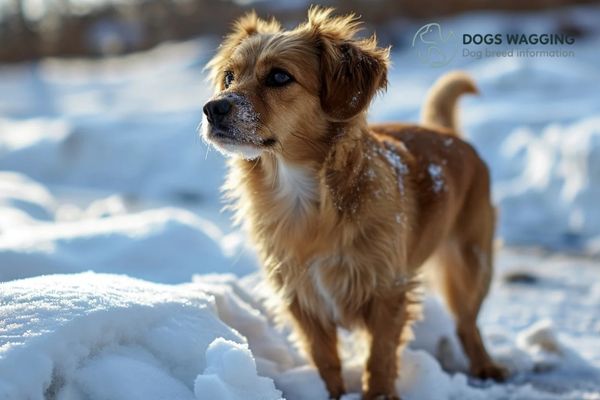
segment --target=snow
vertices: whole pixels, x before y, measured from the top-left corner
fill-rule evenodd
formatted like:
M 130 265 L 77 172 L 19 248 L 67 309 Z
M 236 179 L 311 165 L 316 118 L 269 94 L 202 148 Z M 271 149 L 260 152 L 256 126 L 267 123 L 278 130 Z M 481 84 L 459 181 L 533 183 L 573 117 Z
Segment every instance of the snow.
M 0 356 L 0 398 L 12 399 L 53 397 L 58 399 L 79 398 L 141 399 L 158 398 L 180 399 L 209 398 L 238 399 L 241 393 L 247 393 L 247 399 L 277 399 L 281 397 L 270 379 L 257 376 L 254 360 L 245 345 L 245 339 L 218 318 L 213 298 L 201 291 L 192 288 L 155 284 L 123 276 L 89 273 L 63 275 L 51 275 L 3 283 L 0 304 L 2 346 Z M 223 397 L 205 397 L 219 389 Z
M 207 364 L 204 374 L 197 377 L 194 383 L 194 392 L 198 399 L 206 398 L 230 400 L 263 399 L 267 398 L 276 399 L 281 398 L 281 392 L 275 389 L 272 379 L 256 376 L 256 364 L 248 347 L 219 337 L 211 343 L 206 352 Z
M 373 151 L 383 156 L 385 160 L 392 168 L 397 180 L 398 189 L 400 194 L 404 194 L 404 175 L 408 174 L 409 170 L 407 166 L 402 159 L 402 157 L 395 150 L 395 144 L 384 140 L 383 146 L 377 146 Z M 376 177 L 373 171 L 369 170 L 367 173 L 367 177 L 371 180 L 375 179 Z
M 92 219 L 19 226 L 12 227 L 8 233 L 0 236 L 1 259 L 8 264 L 20 265 L 19 269 L 7 268 L 0 270 L 0 280 L 8 280 L 38 275 L 47 272 L 74 272 L 89 269 L 99 272 L 124 273 L 158 282 L 172 283 L 189 281 L 194 274 L 207 272 L 205 265 L 214 265 L 215 271 L 246 273 L 253 271 L 254 256 L 245 250 L 240 233 L 223 234 L 217 226 L 186 210 L 174 208 L 158 208 L 149 210 L 106 218 Z M 81 265 L 83 259 L 86 265 Z
M 240 280 L 232 275 L 204 275 L 195 277 L 194 282 L 175 285 L 157 284 L 121 275 L 85 273 L 42 276 L 2 283 L 0 295 L 0 399 L 41 398 L 51 395 L 58 399 L 81 398 L 142 399 L 155 398 L 200 399 L 279 399 L 282 395 L 290 399 L 326 398 L 325 389 L 316 372 L 297 351 L 287 328 L 277 328 L 265 302 L 266 294 L 257 283 L 261 276 L 254 274 Z M 509 384 L 474 384 L 463 373 L 465 362 L 449 317 L 435 297 L 429 296 L 426 301 L 425 318 L 415 326 L 416 340 L 402 355 L 403 364 L 396 386 L 406 399 L 439 398 L 502 398 L 509 393 L 517 398 L 560 399 L 598 398 L 600 387 L 600 357 L 596 354 L 595 365 L 559 339 L 556 328 L 547 320 L 542 319 L 512 333 L 495 332 L 486 336 L 495 357 L 509 367 L 515 375 Z M 359 390 L 361 367 L 365 351 L 354 345 L 356 337 L 341 331 L 344 348 L 344 374 L 348 387 L 354 391 Z M 439 358 L 447 370 L 459 372 L 449 374 L 443 370 Z M 596 308 L 600 299 L 596 291 Z M 445 347 L 444 356 L 438 351 Z
M 228 212 L 222 212 L 219 189 L 226 171 L 223 157 L 203 144 L 197 132 L 203 105 L 211 90 L 201 69 L 218 43 L 206 39 L 164 45 L 145 53 L 105 60 L 49 60 L 0 68 L 0 399 L 280 399 L 327 399 L 324 383 L 299 349 L 289 325 L 279 323 L 270 301 L 270 293 L 245 235 L 230 224 Z M 590 6 L 563 10 L 560 18 L 578 18 L 592 35 L 575 43 L 576 57 L 560 59 L 458 59 L 446 69 L 461 67 L 473 75 L 483 95 L 461 100 L 462 131 L 491 167 L 495 200 L 499 205 L 499 234 L 508 245 L 535 245 L 579 255 L 509 247 L 499 250 L 495 280 L 480 317 L 483 336 L 494 357 L 513 372 L 505 384 L 478 381 L 465 375 L 466 362 L 449 315 L 435 294 L 426 294 L 424 318 L 414 326 L 415 339 L 401 356 L 403 361 L 396 387 L 403 399 L 600 399 L 600 271 L 598 260 L 600 252 L 600 118 L 597 21 L 600 9 Z M 427 88 L 445 69 L 423 67 L 411 48 L 395 50 L 388 94 L 377 99 L 371 110 L 371 120 L 416 120 Z M 558 17 L 477 14 L 443 20 L 441 26 L 455 31 L 502 30 L 518 22 L 525 30 L 553 30 Z M 359 334 L 340 331 L 347 400 L 360 398 L 361 372 L 367 349 Z M 397 172 L 400 191 L 406 166 L 400 159 L 381 155 Z M 431 165 L 429 171 L 435 188 L 442 172 Z
M 428 172 L 432 180 L 433 184 L 432 190 L 436 193 L 438 193 L 445 189 L 442 167 L 436 164 L 430 164 L 428 167 Z
M 34 224 L 39 220 L 49 220 L 54 213 L 56 206 L 55 200 L 46 188 L 19 174 L 8 172 L 0 172 L 0 211 L 2 218 L 0 221 L 0 234 L 13 226 Z
M 597 238 L 600 224 L 600 214 L 592 210 L 600 197 L 600 188 L 596 180 L 600 175 L 600 117 L 589 117 L 565 127 L 555 124 L 550 124 L 537 134 L 526 128 L 517 130 L 500 148 L 500 152 L 514 160 L 513 168 L 520 170 L 519 174 L 497 186 L 497 193 L 502 199 L 508 214 L 505 220 L 513 229 L 512 240 L 525 243 L 531 243 L 531 227 L 544 226 L 552 226 L 563 232 L 563 241 L 577 244 L 587 238 Z M 593 241 L 589 241 L 583 245 L 591 252 L 597 253 L 599 249 L 593 247 Z M 539 239 L 544 242 L 551 240 L 545 235 Z

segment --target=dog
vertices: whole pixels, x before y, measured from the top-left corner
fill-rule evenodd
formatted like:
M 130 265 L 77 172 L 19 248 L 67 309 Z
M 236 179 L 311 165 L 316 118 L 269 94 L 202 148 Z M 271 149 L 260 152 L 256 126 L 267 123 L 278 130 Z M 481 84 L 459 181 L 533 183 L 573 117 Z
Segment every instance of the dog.
M 464 93 L 476 93 L 476 86 L 466 74 L 457 72 L 444 76 L 432 87 L 423 110 L 423 125 L 397 124 L 368 125 L 366 113 L 373 96 L 386 88 L 390 49 L 378 47 L 375 37 L 356 39 L 361 24 L 354 15 L 334 16 L 332 9 L 310 8 L 307 22 L 285 32 L 275 20 L 264 20 L 251 13 L 238 20 L 207 67 L 217 92 L 204 106 L 202 138 L 229 157 L 229 171 L 224 190 L 234 206 L 237 222 L 243 224 L 255 246 L 268 277 L 332 398 L 340 398 L 345 392 L 337 346 L 337 327 L 364 329 L 371 343 L 363 380 L 364 399 L 398 399 L 395 389 L 401 347 L 411 338 L 410 323 L 419 316 L 418 295 L 422 265 L 429 260 L 436 260 L 435 279 L 456 322 L 458 336 L 470 361 L 470 373 L 481 378 L 504 379 L 507 371 L 493 361 L 485 348 L 475 321 L 491 281 L 495 211 L 490 198 L 490 178 L 486 165 L 471 146 L 459 137 L 455 112 L 457 100 Z

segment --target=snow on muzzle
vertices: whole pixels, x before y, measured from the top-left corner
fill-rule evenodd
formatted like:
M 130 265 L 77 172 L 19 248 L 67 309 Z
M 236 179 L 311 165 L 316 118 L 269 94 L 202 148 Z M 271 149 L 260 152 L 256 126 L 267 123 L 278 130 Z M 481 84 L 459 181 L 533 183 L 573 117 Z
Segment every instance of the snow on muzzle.
M 213 144 L 246 145 L 252 145 L 259 146 L 263 145 L 263 140 L 258 133 L 258 129 L 260 122 L 260 117 L 246 96 L 236 93 L 229 93 L 212 99 L 206 103 L 203 109 L 204 113 L 203 122 L 203 137 Z

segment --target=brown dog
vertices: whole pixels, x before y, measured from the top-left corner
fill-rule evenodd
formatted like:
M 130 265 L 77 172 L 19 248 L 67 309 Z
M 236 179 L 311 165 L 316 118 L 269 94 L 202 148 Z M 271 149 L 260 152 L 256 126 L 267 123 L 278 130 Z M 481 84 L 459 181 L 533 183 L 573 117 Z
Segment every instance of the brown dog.
M 410 334 L 410 324 L 418 312 L 415 289 L 421 264 L 433 257 L 440 266 L 434 275 L 457 322 L 457 331 L 475 377 L 503 379 L 505 371 L 493 362 L 485 349 L 475 321 L 492 276 L 492 246 L 495 215 L 490 200 L 489 173 L 473 148 L 458 137 L 454 119 L 454 107 L 459 94 L 477 91 L 469 77 L 459 73 L 447 75 L 433 87 L 423 113 L 426 128 L 399 124 L 368 126 L 366 110 L 374 94 L 385 87 L 390 50 L 377 47 L 375 38 L 355 40 L 359 24 L 354 16 L 332 17 L 329 9 L 311 8 L 307 22 L 290 31 L 283 31 L 276 21 L 262 21 L 252 13 L 239 20 L 209 65 L 218 92 L 205 106 L 204 138 L 231 158 L 227 189 L 235 204 L 239 220 L 245 224 L 257 248 L 271 283 L 276 287 L 332 397 L 338 398 L 345 392 L 337 348 L 336 326 L 365 328 L 371 340 L 363 386 L 365 399 L 396 398 L 394 386 L 399 350 Z

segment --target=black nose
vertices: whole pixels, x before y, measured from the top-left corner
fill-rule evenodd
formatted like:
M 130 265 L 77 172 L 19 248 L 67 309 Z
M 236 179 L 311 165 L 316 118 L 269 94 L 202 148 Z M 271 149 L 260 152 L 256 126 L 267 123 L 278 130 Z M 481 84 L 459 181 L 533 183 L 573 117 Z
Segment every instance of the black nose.
M 225 116 L 230 112 L 231 108 L 231 104 L 229 100 L 225 99 L 220 99 L 218 100 L 213 100 L 206 103 L 203 109 L 203 111 L 206 115 L 209 122 L 212 123 L 216 123 L 221 122 L 224 116 Z

